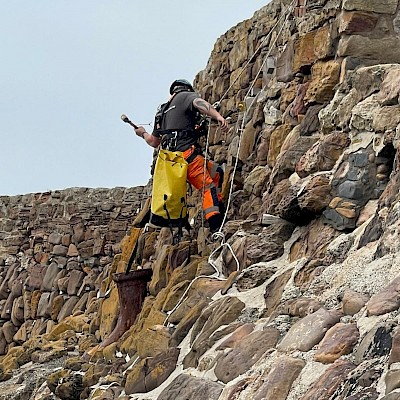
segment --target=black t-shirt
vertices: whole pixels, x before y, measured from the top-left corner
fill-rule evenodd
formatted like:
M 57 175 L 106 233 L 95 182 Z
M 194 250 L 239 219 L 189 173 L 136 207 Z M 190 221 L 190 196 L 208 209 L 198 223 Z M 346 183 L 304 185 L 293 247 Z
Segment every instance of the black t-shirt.
M 175 130 L 180 131 L 188 131 L 178 136 L 177 139 L 176 151 L 183 151 L 187 149 L 191 146 L 196 143 L 197 139 L 195 135 L 189 133 L 194 131 L 196 120 L 197 110 L 193 105 L 193 101 L 201 96 L 193 92 L 188 92 L 184 91 L 176 94 L 170 102 L 168 106 L 163 113 L 161 126 L 159 132 L 156 128 L 153 132 L 153 135 L 159 138 L 167 131 L 171 131 Z

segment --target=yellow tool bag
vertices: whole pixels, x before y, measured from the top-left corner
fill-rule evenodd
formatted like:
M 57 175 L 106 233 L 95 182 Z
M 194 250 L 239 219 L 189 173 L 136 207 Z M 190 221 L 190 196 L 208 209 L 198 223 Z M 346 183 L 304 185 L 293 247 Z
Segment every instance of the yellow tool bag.
M 160 149 L 158 154 L 154 171 L 151 207 L 151 211 L 149 225 L 155 227 L 178 227 L 180 228 L 189 226 L 188 221 L 188 213 L 186 201 L 187 189 L 187 170 L 188 164 L 184 158 L 182 152 L 177 151 L 173 152 L 165 149 Z

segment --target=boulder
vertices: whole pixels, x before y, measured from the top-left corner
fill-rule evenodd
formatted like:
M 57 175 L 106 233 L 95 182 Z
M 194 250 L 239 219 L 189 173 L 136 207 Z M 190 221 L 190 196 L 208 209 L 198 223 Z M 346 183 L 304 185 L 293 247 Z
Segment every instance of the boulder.
M 264 382 L 255 394 L 254 400 L 275 399 L 285 399 L 289 393 L 293 383 L 299 375 L 305 365 L 305 361 L 301 359 L 292 357 L 283 356 L 273 363 L 269 372 L 265 377 L 263 377 Z
M 362 0 L 343 0 L 343 9 L 351 11 L 353 10 L 360 11 L 364 11 L 377 13 L 388 14 L 395 14 L 398 4 L 398 0 L 385 0 L 384 2 L 379 0 L 370 0 L 366 2 Z
M 299 350 L 305 352 L 310 350 L 321 341 L 328 329 L 340 321 L 341 314 L 336 311 L 328 311 L 322 307 L 320 309 L 296 322 L 290 329 L 278 346 L 279 350 L 284 351 Z
M 250 369 L 262 356 L 268 350 L 275 347 L 280 335 L 278 329 L 271 327 L 266 327 L 264 330 L 255 332 L 243 337 L 241 341 L 235 346 L 233 350 L 224 355 L 218 359 L 214 372 L 218 379 L 223 382 L 227 383 Z
M 166 400 L 189 399 L 197 399 L 218 400 L 223 388 L 221 384 L 205 379 L 199 378 L 186 374 L 180 374 L 164 389 L 158 397 L 158 400 Z
M 128 395 L 135 393 L 145 393 L 151 391 L 162 384 L 170 375 L 173 371 L 175 369 L 180 350 L 176 348 L 169 348 L 166 352 L 158 354 L 154 357 L 146 358 L 139 361 L 127 375 L 125 386 L 125 391 Z
M 356 324 L 350 324 L 338 323 L 328 330 L 319 345 L 314 357 L 315 360 L 322 363 L 331 363 L 342 356 L 352 352 L 359 339 L 360 335 L 358 330 Z

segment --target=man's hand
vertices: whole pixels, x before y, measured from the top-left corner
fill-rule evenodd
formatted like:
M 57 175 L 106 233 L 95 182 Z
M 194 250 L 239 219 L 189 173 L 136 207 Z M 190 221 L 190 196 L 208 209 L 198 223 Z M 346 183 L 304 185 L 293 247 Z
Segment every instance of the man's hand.
M 144 127 L 142 126 L 138 126 L 140 127 L 135 128 L 135 131 L 136 135 L 142 138 L 144 137 L 144 133 L 146 133 L 146 131 Z
M 160 139 L 153 135 L 148 133 L 143 126 L 138 126 L 140 127 L 135 128 L 135 131 L 136 135 L 144 139 L 147 144 L 154 148 L 156 148 L 158 147 L 160 143 Z
M 193 106 L 198 109 L 201 113 L 209 116 L 213 119 L 217 121 L 223 132 L 227 132 L 229 130 L 229 126 L 227 122 L 216 109 L 213 108 L 208 102 L 201 98 L 196 98 L 193 102 Z
M 225 134 L 229 129 L 229 125 L 227 121 L 220 115 L 216 118 L 221 129 Z

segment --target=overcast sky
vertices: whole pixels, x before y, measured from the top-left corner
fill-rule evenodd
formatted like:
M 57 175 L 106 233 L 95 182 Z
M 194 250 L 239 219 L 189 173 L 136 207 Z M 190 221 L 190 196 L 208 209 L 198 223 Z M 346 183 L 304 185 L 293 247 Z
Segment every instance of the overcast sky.
M 267 4 L 269 0 L 204 0 L 200 2 L 177 0 L 162 1 L 108 0 L 21 0 L 2 2 L 0 17 L 0 137 L 1 141 L 0 172 L 0 195 L 14 195 L 77 187 L 106 187 L 144 185 L 148 182 L 152 151 L 119 117 L 123 112 L 138 124 L 152 122 L 157 105 L 167 100 L 170 83 L 177 78 L 193 80 L 197 72 L 204 69 L 216 40 L 230 28 L 253 15 L 255 11 Z

